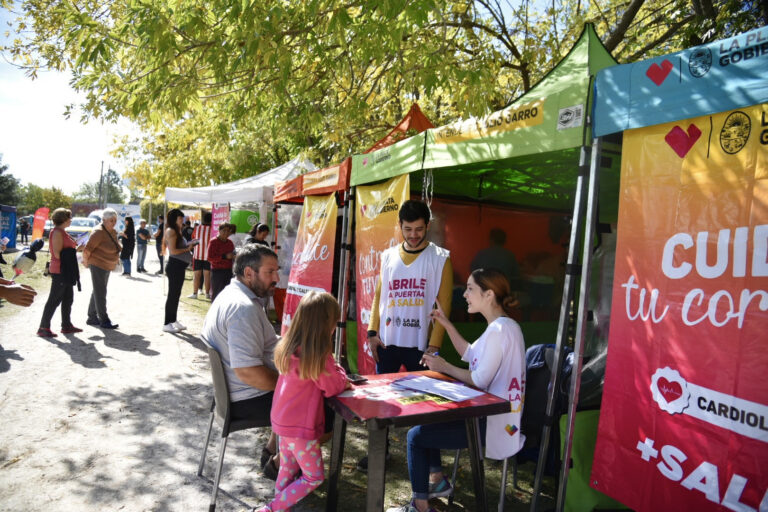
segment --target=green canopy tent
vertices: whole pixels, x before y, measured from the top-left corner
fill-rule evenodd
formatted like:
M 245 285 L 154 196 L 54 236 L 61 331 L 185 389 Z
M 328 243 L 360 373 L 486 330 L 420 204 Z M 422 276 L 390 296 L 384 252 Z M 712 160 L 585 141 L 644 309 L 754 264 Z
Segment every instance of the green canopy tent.
M 575 45 L 562 61 L 528 92 L 504 109 L 484 117 L 458 121 L 442 127 L 430 130 L 373 153 L 353 156 L 351 186 L 367 184 L 407 173 L 411 175 L 411 191 L 420 192 L 427 201 L 431 196 L 480 205 L 507 205 L 522 209 L 569 213 L 572 221 L 557 332 L 554 368 L 561 368 L 568 334 L 576 280 L 590 264 L 591 244 L 587 244 L 580 264 L 578 254 L 579 243 L 592 237 L 592 225 L 597 222 L 597 181 L 599 172 L 600 221 L 609 223 L 616 218 L 620 158 L 598 157 L 601 151 L 590 146 L 591 134 L 587 115 L 590 111 L 594 78 L 599 70 L 617 64 L 599 39 L 592 25 L 587 24 Z M 546 424 L 543 433 L 532 508 L 536 508 L 536 501 L 547 453 L 551 424 Z M 579 303 L 584 305 L 588 291 L 587 282 L 582 282 Z M 559 389 L 559 371 L 554 371 L 549 389 Z M 551 418 L 554 411 L 553 393 L 549 396 L 546 416 Z M 562 469 L 567 473 L 568 463 Z

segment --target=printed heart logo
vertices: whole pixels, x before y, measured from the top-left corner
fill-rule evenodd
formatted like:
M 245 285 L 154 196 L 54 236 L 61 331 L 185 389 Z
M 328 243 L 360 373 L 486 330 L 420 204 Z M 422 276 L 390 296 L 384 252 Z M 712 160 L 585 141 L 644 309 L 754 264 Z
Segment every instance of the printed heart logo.
M 363 161 L 363 166 L 366 166 L 368 162 L 368 158 L 364 158 Z
M 367 205 L 361 205 L 361 213 L 364 215 L 366 211 L 367 207 Z
M 673 69 L 674 67 L 673 63 L 666 59 L 665 59 L 660 66 L 656 63 L 651 64 L 647 70 L 646 74 L 658 87 L 662 84 Z
M 678 399 L 682 396 L 682 387 L 679 382 L 669 381 L 665 377 L 660 377 L 658 381 L 658 387 L 660 393 L 668 403 L 670 403 Z
M 696 125 L 693 124 L 689 125 L 687 133 L 677 125 L 670 130 L 665 137 L 665 140 L 680 158 L 684 158 L 692 148 L 702 134 L 701 130 Z
M 677 370 L 667 367 L 656 369 L 651 378 L 650 390 L 654 400 L 660 408 L 670 414 L 677 414 L 681 413 L 689 406 L 690 394 L 687 383 Z

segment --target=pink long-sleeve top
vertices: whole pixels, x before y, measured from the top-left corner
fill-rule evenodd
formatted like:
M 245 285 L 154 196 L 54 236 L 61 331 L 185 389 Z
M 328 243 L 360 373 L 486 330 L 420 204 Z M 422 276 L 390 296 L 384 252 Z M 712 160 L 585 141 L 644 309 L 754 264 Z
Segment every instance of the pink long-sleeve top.
M 323 373 L 316 379 L 303 379 L 299 377 L 299 357 L 295 354 L 291 356 L 289 373 L 279 375 L 274 395 L 271 416 L 272 429 L 277 435 L 310 440 L 315 440 L 321 437 L 324 431 L 324 419 L 323 398 L 334 396 L 340 393 L 346 388 L 347 380 L 344 369 L 336 364 L 331 354 L 328 355 Z

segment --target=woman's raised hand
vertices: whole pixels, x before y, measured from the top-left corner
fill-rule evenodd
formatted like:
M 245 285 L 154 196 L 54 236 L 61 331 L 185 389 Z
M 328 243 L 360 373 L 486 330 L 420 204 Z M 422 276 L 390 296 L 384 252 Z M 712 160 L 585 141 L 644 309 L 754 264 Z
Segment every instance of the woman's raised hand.
M 434 302 L 435 308 L 431 310 L 430 314 L 431 320 L 439 322 L 444 328 L 452 324 L 445 315 L 443 310 L 438 300 Z

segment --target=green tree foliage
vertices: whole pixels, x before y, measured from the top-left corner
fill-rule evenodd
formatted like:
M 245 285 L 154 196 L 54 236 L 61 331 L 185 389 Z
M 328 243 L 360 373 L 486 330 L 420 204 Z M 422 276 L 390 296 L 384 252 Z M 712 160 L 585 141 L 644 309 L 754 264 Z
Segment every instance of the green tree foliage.
M 125 200 L 125 196 L 122 190 L 122 180 L 115 170 L 110 168 L 103 176 L 101 181 L 83 183 L 80 188 L 73 196 L 75 200 L 82 202 L 87 202 L 98 203 L 101 198 L 102 204 L 109 203 L 123 203 Z
M 499 109 L 527 90 L 564 56 L 588 20 L 594 22 L 606 45 L 621 63 L 670 51 L 766 24 L 764 2 L 731 0 L 553 0 L 549 2 L 486 0 L 249 0 L 214 2 L 153 0 L 101 1 L 0 0 L 22 16 L 13 27 L 20 36 L 5 51 L 34 74 L 38 66 L 72 70 L 72 85 L 86 95 L 82 116 L 113 120 L 124 115 L 140 125 L 145 136 L 124 142 L 118 151 L 130 162 L 130 178 L 149 197 L 158 197 L 166 186 L 205 185 L 255 174 L 302 153 L 322 166 L 364 149 L 388 131 L 416 99 L 435 124 Z
M 19 179 L 15 178 L 12 174 L 8 173 L 9 166 L 2 163 L 2 156 L 0 153 L 0 205 L 16 206 L 20 204 L 22 191 Z
M 73 201 L 72 197 L 64 194 L 62 190 L 56 187 L 43 188 L 34 184 L 26 184 L 22 189 L 20 210 L 25 214 L 31 214 L 41 207 L 47 207 L 52 211 L 57 208 L 70 208 Z

